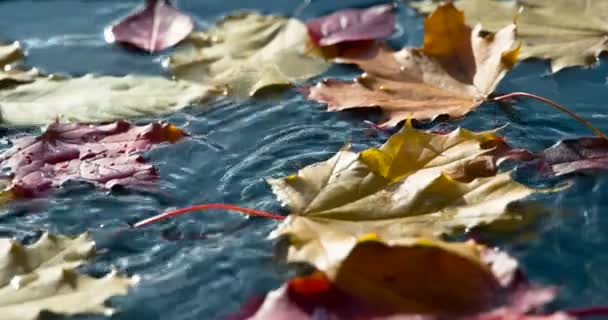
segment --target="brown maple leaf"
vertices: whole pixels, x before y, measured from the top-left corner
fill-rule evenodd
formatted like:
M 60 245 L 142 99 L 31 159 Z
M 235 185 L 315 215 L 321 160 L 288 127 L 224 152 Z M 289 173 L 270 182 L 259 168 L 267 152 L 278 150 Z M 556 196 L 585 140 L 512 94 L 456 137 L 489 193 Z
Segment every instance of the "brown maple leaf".
M 551 301 L 556 294 L 555 288 L 536 286 L 527 280 L 517 261 L 504 252 L 488 248 L 473 242 L 445 242 L 435 239 L 418 238 L 390 244 L 374 238 L 360 241 L 339 264 L 335 274 L 327 274 L 321 270 L 308 276 L 293 278 L 280 288 L 269 293 L 265 298 L 254 305 L 245 305 L 238 314 L 231 316 L 230 320 L 259 320 L 264 319 L 283 320 L 344 319 L 375 320 L 573 320 L 564 312 L 545 314 L 539 313 L 536 309 Z
M 336 61 L 343 63 L 356 64 L 365 72 L 351 83 L 335 80 L 325 80 L 308 90 L 307 95 L 309 99 L 327 103 L 329 112 L 354 108 L 378 106 L 382 108 L 388 119 L 381 125 L 390 126 L 408 118 L 423 120 L 446 114 L 452 117 L 461 117 L 481 104 L 495 88 L 506 72 L 516 61 L 518 48 L 513 49 L 515 34 L 515 25 L 511 24 L 495 33 L 482 32 L 481 24 L 472 29 L 465 24 L 464 13 L 449 3 L 437 8 L 424 22 L 425 30 L 424 44 L 422 48 L 405 48 L 396 52 L 385 45 L 378 45 L 372 51 L 348 50 Z

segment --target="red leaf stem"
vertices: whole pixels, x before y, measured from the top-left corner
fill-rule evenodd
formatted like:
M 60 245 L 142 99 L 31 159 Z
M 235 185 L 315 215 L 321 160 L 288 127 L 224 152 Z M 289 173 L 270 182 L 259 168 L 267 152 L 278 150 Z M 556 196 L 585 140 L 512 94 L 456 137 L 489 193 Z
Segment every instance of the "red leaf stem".
M 282 220 L 286 217 L 263 211 L 254 209 L 246 208 L 228 204 L 216 203 L 195 205 L 165 212 L 160 214 L 140 221 L 134 224 L 133 227 L 137 228 L 162 220 L 179 215 L 196 211 L 215 209 L 219 209 L 239 212 L 244 214 L 278 220 Z

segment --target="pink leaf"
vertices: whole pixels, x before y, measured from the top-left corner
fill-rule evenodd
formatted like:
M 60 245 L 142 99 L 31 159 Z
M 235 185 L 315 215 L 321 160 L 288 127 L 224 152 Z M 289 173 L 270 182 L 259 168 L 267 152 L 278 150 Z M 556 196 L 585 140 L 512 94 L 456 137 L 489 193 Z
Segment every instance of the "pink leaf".
M 539 156 L 546 164 L 550 166 L 553 172 L 557 175 L 563 175 L 576 172 L 598 170 L 608 170 L 608 140 L 596 137 L 582 137 L 584 138 L 562 140 L 541 152 Z
M 178 11 L 166 0 L 146 0 L 144 7 L 131 14 L 122 20 L 106 29 L 105 34 L 106 41 L 111 43 L 116 42 L 127 43 L 146 51 L 151 52 L 160 51 L 174 46 L 190 34 L 194 27 L 194 22 L 191 17 Z
M 393 12 L 394 6 L 389 4 L 371 7 L 366 9 L 348 9 L 336 12 L 330 15 L 318 18 L 307 22 L 306 24 L 310 36 L 315 43 L 321 46 L 326 46 L 333 45 L 344 42 L 383 39 L 391 35 L 395 29 L 395 15 Z
M 12 184 L 20 196 L 35 196 L 71 180 L 85 181 L 110 190 L 115 185 L 139 186 L 152 184 L 159 178 L 153 165 L 146 164 L 140 153 L 149 150 L 159 143 L 176 141 L 185 134 L 179 129 L 169 124 L 155 123 L 139 127 L 123 121 L 110 124 L 98 126 L 79 124 L 65 124 L 57 123 L 51 124 L 41 136 L 26 136 L 13 141 L 13 147 L 0 154 L 0 167 L 9 169 L 13 179 Z
M 514 149 L 506 143 L 501 144 L 497 149 L 496 154 L 498 161 L 505 160 L 526 161 L 537 160 L 540 168 L 546 174 L 560 176 L 579 172 L 583 172 L 603 170 L 608 170 L 608 140 L 597 137 L 583 137 L 579 138 L 562 140 L 550 147 L 538 153 L 531 153 L 523 149 Z

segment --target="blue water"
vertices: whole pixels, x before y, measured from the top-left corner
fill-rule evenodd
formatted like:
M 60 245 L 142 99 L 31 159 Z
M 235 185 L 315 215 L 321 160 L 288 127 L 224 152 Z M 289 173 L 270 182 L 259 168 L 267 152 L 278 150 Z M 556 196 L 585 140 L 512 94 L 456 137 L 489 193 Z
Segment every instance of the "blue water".
M 374 134 L 362 121 L 368 116 L 363 113 L 325 113 L 321 106 L 304 100 L 298 93 L 286 92 L 278 99 L 238 101 L 223 99 L 162 118 L 184 128 L 194 136 L 177 144 L 164 146 L 147 153 L 146 157 L 161 170 L 160 192 L 101 191 L 87 185 L 71 184 L 43 199 L 15 202 L 0 210 L 0 236 L 31 240 L 42 230 L 72 234 L 90 230 L 97 239 L 101 253 L 84 271 L 97 275 L 106 274 L 113 266 L 124 273 L 138 273 L 143 279 L 127 296 L 111 299 L 111 305 L 120 311 L 112 319 L 186 320 L 217 319 L 235 310 L 249 298 L 278 286 L 289 274 L 289 269 L 273 258 L 271 242 L 264 238 L 277 222 L 218 211 L 185 216 L 135 232 L 112 236 L 112 230 L 167 209 L 199 203 L 223 202 L 275 212 L 287 213 L 275 200 L 263 178 L 283 176 L 311 163 L 327 159 L 347 141 L 352 141 L 356 149 L 377 145 L 387 138 L 381 134 Z M 560 295 L 550 309 L 578 307 L 608 303 L 608 220 L 608 199 L 601 196 L 608 185 L 607 173 L 566 177 L 549 184 L 572 181 L 574 186 L 564 192 L 532 197 L 548 209 L 535 225 L 511 233 L 481 234 L 482 238 L 507 250 L 521 261 L 522 266 L 534 282 L 561 286 Z M 140 1 L 112 0 L 62 0 L 50 1 L 0 0 L 0 40 L 21 40 L 28 53 L 27 63 L 50 73 L 161 74 L 160 55 L 148 55 L 129 51 L 103 42 L 103 28 L 138 5 Z M 549 74 L 547 62 L 539 61 L 520 63 L 501 83 L 498 92 L 528 91 L 559 101 L 589 119 L 599 128 L 608 133 L 608 116 L 606 110 L 608 59 L 590 69 L 571 68 L 554 75 Z M 548 147 L 561 138 L 588 135 L 588 131 L 562 114 L 536 102 L 522 101 L 507 111 L 489 103 L 461 120 L 437 125 L 452 127 L 459 125 L 478 130 L 510 124 L 503 132 L 513 145 L 538 150 Z M 239 0 L 180 0 L 177 6 L 194 15 L 201 29 L 232 10 L 246 7 L 267 13 L 292 14 L 299 1 Z M 399 6 L 398 30 L 391 39 L 392 46 L 420 45 L 422 38 L 421 18 L 404 6 Z M 363 7 L 382 2 L 361 0 L 329 1 L 314 0 L 297 17 L 307 19 L 348 7 Z M 207 235 L 205 240 L 169 241 L 166 236 L 177 232 Z M 352 67 L 333 66 L 326 75 L 351 78 L 358 72 Z M 531 171 L 518 170 L 515 175 L 522 181 L 537 181 L 539 177 Z M 4 131 L 1 141 L 24 131 Z M 72 319 L 105 319 L 98 316 L 83 316 Z M 153 119 L 139 119 L 142 124 Z

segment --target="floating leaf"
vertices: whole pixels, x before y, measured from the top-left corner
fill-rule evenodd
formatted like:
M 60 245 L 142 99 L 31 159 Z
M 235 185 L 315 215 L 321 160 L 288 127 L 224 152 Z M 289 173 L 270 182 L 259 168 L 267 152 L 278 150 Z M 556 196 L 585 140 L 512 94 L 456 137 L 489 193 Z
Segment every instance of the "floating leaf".
M 597 61 L 597 57 L 604 51 L 608 51 L 608 44 L 605 40 L 608 35 L 608 28 L 605 23 L 608 16 L 608 1 L 600 0 L 537 0 L 515 1 L 485 0 L 460 0 L 454 2 L 455 6 L 465 11 L 468 21 L 473 23 L 481 22 L 486 30 L 496 31 L 503 25 L 511 22 L 516 17 L 518 27 L 517 38 L 522 44 L 520 58 L 525 59 L 535 57 L 551 60 L 551 70 L 556 72 L 566 67 L 575 66 L 588 66 Z M 418 2 L 412 2 L 412 5 L 422 13 L 429 13 L 433 11 L 439 1 L 433 0 Z
M 308 37 L 305 25 L 297 20 L 275 16 L 252 13 L 227 16 L 206 32 L 193 33 L 168 60 L 168 66 L 177 78 L 228 87 L 227 94 L 242 96 L 252 95 L 263 88 L 276 85 L 288 85 L 295 81 L 309 78 L 322 72 L 330 65 L 323 60 L 306 55 L 305 51 L 308 43 Z
M 173 81 L 159 77 L 143 76 L 128 76 L 120 77 L 87 75 L 79 78 L 38 78 L 35 82 L 0 91 L 0 103 L 1 123 L 7 126 L 24 126 L 48 124 L 56 121 L 65 122 L 105 122 L 135 117 L 158 115 L 174 112 L 201 100 L 209 94 L 209 88 L 200 84 L 184 81 Z
M 425 35 L 423 48 L 404 48 L 396 53 L 386 46 L 379 46 L 372 52 L 367 51 L 363 54 L 344 53 L 339 62 L 357 64 L 365 73 L 353 82 L 346 82 L 335 80 L 326 80 L 310 88 L 306 96 L 310 99 L 328 104 L 328 111 L 337 111 L 354 108 L 380 106 L 388 119 L 382 125 L 386 126 L 393 125 L 408 118 L 423 120 L 446 114 L 452 117 L 460 117 L 480 105 L 495 88 L 506 72 L 513 65 L 518 49 L 512 50 L 515 34 L 515 25 L 506 26 L 495 34 L 480 34 L 481 27 L 477 26 L 472 30 L 464 24 L 464 14 L 449 4 L 437 8 L 435 12 L 425 20 Z
M 539 154 L 540 158 L 547 164 L 556 175 L 563 175 L 575 172 L 597 170 L 608 170 L 608 141 L 604 139 L 595 137 L 586 137 L 584 138 L 562 140 Z
M 181 41 L 191 33 L 194 28 L 194 22 L 192 18 L 176 9 L 166 0 L 146 0 L 144 7 L 136 11 L 117 23 L 107 28 L 105 32 L 106 41 L 111 43 L 116 42 L 127 43 L 144 50 L 151 52 L 160 51 L 172 47 Z
M 13 141 L 13 147 L 0 154 L 0 166 L 9 169 L 12 175 L 12 189 L 22 196 L 31 196 L 46 191 L 50 188 L 60 186 L 67 181 L 74 180 L 92 183 L 103 188 L 111 188 L 116 185 L 136 186 L 153 184 L 159 176 L 153 166 L 146 163 L 139 153 L 146 151 L 163 142 L 174 142 L 184 135 L 181 130 L 170 124 L 155 123 L 140 127 L 121 121 L 116 123 L 100 126 L 93 126 L 78 124 L 51 124 L 41 136 L 26 136 Z
M 540 163 L 540 167 L 546 169 L 548 173 L 560 176 L 580 172 L 586 172 L 602 170 L 608 170 L 608 140 L 596 137 L 583 137 L 581 138 L 569 139 L 561 140 L 554 145 L 538 153 L 534 154 L 527 152 L 526 157 L 511 156 L 508 151 L 504 156 L 505 159 L 512 159 L 518 161 L 523 161 L 536 160 Z
M 387 4 L 375 6 L 365 9 L 348 9 L 339 11 L 329 15 L 308 21 L 306 25 L 309 34 L 311 38 L 317 45 L 324 46 L 328 46 L 338 44 L 343 42 L 384 39 L 392 34 L 395 29 L 395 22 L 394 5 Z
M 117 276 L 114 271 L 99 280 L 85 275 L 78 274 L 76 268 L 85 263 L 88 258 L 94 255 L 94 243 L 86 233 L 73 239 L 62 236 L 56 236 L 45 233 L 36 243 L 26 246 L 5 238 L 0 239 L 0 302 L 0 312 L 3 320 L 37 320 L 43 311 L 65 315 L 88 314 L 111 314 L 113 310 L 103 305 L 104 301 L 113 296 L 126 294 L 129 287 L 136 282 L 136 278 L 125 278 Z
M 570 319 L 563 313 L 548 315 L 526 315 L 539 307 L 552 300 L 555 293 L 553 288 L 532 287 L 527 282 L 519 269 L 516 261 L 503 252 L 495 251 L 473 243 L 447 243 L 430 239 L 413 238 L 394 243 L 387 243 L 378 239 L 362 240 L 349 252 L 344 260 L 340 261 L 327 272 L 290 280 L 288 284 L 269 294 L 259 307 L 233 319 L 249 319 L 306 320 L 315 319 L 323 315 L 328 319 L 425 320 L 455 319 L 466 320 L 505 320 L 509 319 L 532 320 L 545 320 Z
M 445 133 L 427 132 L 416 130 L 412 127 L 411 121 L 408 121 L 400 131 L 389 138 L 387 142 L 379 148 L 371 148 L 362 152 L 359 159 L 376 173 L 392 182 L 398 181 L 422 169 L 431 169 L 447 173 L 453 178 L 459 181 L 467 182 L 479 177 L 486 177 L 496 175 L 496 162 L 501 158 L 517 149 L 513 149 L 505 143 L 503 139 L 495 134 L 497 130 L 486 131 L 476 133 L 461 128 Z
M 5 67 L 4 71 L 0 71 L 0 88 L 4 87 L 4 86 L 13 84 L 33 82 L 39 75 L 39 71 L 35 68 L 27 70 L 23 70 L 19 68 L 11 68 Z
M 329 160 L 305 167 L 295 175 L 268 181 L 279 200 L 289 206 L 293 213 L 273 232 L 273 236 L 287 235 L 291 242 L 287 259 L 295 261 L 312 256 L 319 260 L 312 263 L 318 266 L 332 264 L 332 260 L 343 258 L 364 234 L 372 232 L 387 240 L 396 240 L 405 237 L 436 235 L 446 233 L 458 228 L 469 228 L 513 217 L 507 213 L 507 204 L 532 194 L 533 190 L 512 180 L 508 173 L 494 175 L 493 169 L 478 165 L 477 159 L 492 155 L 495 136 L 490 132 L 475 133 L 460 129 L 446 135 L 427 133 L 415 130 L 407 125 L 379 149 L 368 149 L 358 154 L 345 149 L 340 151 Z M 455 180 L 449 173 L 459 177 L 460 181 Z
M 23 58 L 23 53 L 19 42 L 14 42 L 10 44 L 4 44 L 0 43 L 0 66 L 8 65 Z
M 8 84 L 33 82 L 39 74 L 38 70 L 34 68 L 27 70 L 23 70 L 20 68 L 14 68 L 11 64 L 18 62 L 24 55 L 20 45 L 17 41 L 10 44 L 0 44 L 0 88 Z

